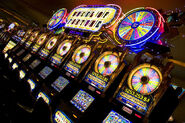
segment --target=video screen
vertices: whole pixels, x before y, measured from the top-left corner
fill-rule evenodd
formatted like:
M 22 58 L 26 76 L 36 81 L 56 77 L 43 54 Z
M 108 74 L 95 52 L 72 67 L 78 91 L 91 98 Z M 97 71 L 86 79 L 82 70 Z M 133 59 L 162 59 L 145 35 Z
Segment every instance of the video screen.
M 3 50 L 3 53 L 5 53 L 9 50 L 10 50 L 15 47 L 16 43 L 14 43 L 14 42 L 10 40 L 8 44 L 7 44 Z
M 48 96 L 43 92 L 39 92 L 38 96 L 37 94 L 37 99 L 42 98 L 43 98 L 44 101 L 48 104 L 50 104 L 50 100 Z
M 39 73 L 40 77 L 42 77 L 44 79 L 49 75 L 51 74 L 53 70 L 49 67 L 47 66 L 45 66 Z
M 12 68 L 13 70 L 17 68 L 18 68 L 18 64 L 16 63 L 15 62 L 12 66 Z
M 83 90 L 79 90 L 79 91 L 73 98 L 70 102 L 78 109 L 82 112 L 84 112 L 91 104 L 94 100 L 95 98 L 90 95 L 84 91 Z
M 37 59 L 33 61 L 29 66 L 32 70 L 33 69 L 37 67 L 41 62 L 39 59 Z
M 51 85 L 56 91 L 61 92 L 69 83 L 69 81 L 65 78 L 61 76 L 59 76 Z
M 54 123 L 71 123 L 73 122 L 69 119 L 65 113 L 59 110 L 56 110 L 56 111 L 54 115 Z
M 27 54 L 23 59 L 23 62 L 27 62 L 25 61 L 29 60 L 32 55 L 31 54 Z
M 25 49 L 21 49 L 16 55 L 18 56 L 22 55 L 25 51 Z
M 32 79 L 28 79 L 27 81 L 29 84 L 32 92 L 34 90 L 36 85 L 34 81 Z
M 133 123 L 121 115 L 116 112 L 112 110 L 108 115 L 103 121 L 103 123 Z
M 20 79 L 23 79 L 24 78 L 26 73 L 22 70 L 21 71 L 20 69 L 19 74 Z

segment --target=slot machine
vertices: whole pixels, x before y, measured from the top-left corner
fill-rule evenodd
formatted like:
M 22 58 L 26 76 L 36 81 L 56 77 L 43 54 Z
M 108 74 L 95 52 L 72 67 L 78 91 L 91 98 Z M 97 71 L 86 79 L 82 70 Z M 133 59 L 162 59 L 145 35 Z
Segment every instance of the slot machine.
M 134 9 L 126 13 L 125 17 L 120 21 L 116 29 L 115 33 L 116 41 L 121 41 L 126 42 L 125 46 L 129 48 L 133 52 L 134 59 L 132 59 L 130 64 L 126 71 L 123 75 L 123 77 L 113 96 L 109 101 L 112 105 L 105 112 L 104 119 L 101 120 L 104 122 L 129 122 L 127 123 L 134 122 L 148 122 L 150 114 L 169 86 L 169 80 L 168 76 L 174 65 L 170 62 L 165 62 L 165 58 L 169 57 L 169 52 L 162 53 L 158 50 L 161 50 L 161 44 L 157 43 L 160 38 L 160 35 L 164 32 L 163 27 L 163 22 L 164 24 L 163 18 L 158 11 L 154 9 L 149 7 L 144 8 L 140 8 Z M 148 42 L 156 43 L 159 48 L 151 48 L 147 47 Z
M 82 25 L 82 30 L 86 30 L 91 31 L 90 28 L 95 34 L 95 29 L 100 28 L 96 31 L 101 34 L 97 37 L 91 38 L 90 42 L 78 45 L 70 55 L 62 67 L 62 71 L 60 76 L 48 86 L 50 92 L 44 91 L 47 96 L 51 100 L 54 95 L 59 94 L 58 99 L 61 99 L 57 102 L 59 107 L 56 107 L 56 111 L 53 116 L 53 122 L 63 122 L 64 120 L 69 121 L 80 122 L 84 122 L 89 120 L 96 121 L 91 116 L 95 116 L 94 113 L 99 111 L 99 105 L 104 103 L 104 101 L 100 99 L 103 98 L 105 94 L 101 94 L 99 90 L 95 90 L 99 87 L 103 90 L 105 90 L 97 84 L 97 88 L 85 84 L 84 80 L 90 80 L 84 76 L 91 76 L 92 80 L 96 81 L 104 86 L 104 85 L 108 85 L 106 89 L 107 91 L 109 87 L 113 82 L 121 70 L 124 68 L 125 64 L 123 60 L 128 51 L 116 51 L 116 47 L 108 41 L 108 37 L 104 38 L 104 29 L 108 28 L 114 25 L 117 20 L 121 14 L 121 8 L 117 5 L 110 4 L 103 6 L 80 6 L 74 9 L 69 16 L 69 20 L 65 26 L 66 27 L 80 28 L 81 23 L 85 22 L 83 26 Z M 94 64 L 97 68 L 97 64 L 101 61 L 101 62 L 111 59 L 109 60 L 113 59 L 113 62 L 109 61 L 106 62 L 107 66 L 109 70 L 106 72 L 103 70 L 101 74 L 93 72 L 93 75 L 89 75 L 94 69 Z M 85 16 L 89 20 L 84 20 L 80 18 Z M 80 24 L 79 26 L 75 26 L 76 24 Z M 103 44 L 102 39 L 105 40 Z M 108 77 L 105 77 L 107 73 Z M 95 44 L 98 43 L 98 46 Z

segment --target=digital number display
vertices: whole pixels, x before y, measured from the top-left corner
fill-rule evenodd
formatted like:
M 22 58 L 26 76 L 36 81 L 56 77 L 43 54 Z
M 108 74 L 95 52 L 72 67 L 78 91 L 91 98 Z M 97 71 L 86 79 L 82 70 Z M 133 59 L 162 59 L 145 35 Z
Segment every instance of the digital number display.
M 41 62 L 41 61 L 37 59 L 33 61 L 29 66 L 32 70 L 33 69 L 37 67 Z
M 69 61 L 69 62 L 65 64 L 64 69 L 69 72 L 75 76 L 77 76 L 80 70 L 81 66 L 78 64 L 72 61 Z
M 85 78 L 85 82 L 86 82 L 91 85 L 97 88 L 102 91 L 105 89 L 109 81 L 109 78 L 102 75 L 93 71 L 92 71 L 88 73 Z
M 40 77 L 42 77 L 44 79 L 49 75 L 51 74 L 53 70 L 49 67 L 47 66 L 43 68 L 39 73 Z
M 79 91 L 73 98 L 70 102 L 78 109 L 82 112 L 84 112 L 91 104 L 94 100 L 94 97 L 93 97 L 84 91 L 83 90 L 79 90 Z
M 121 89 L 116 98 L 117 100 L 126 105 L 128 105 L 133 109 L 143 114 L 145 114 L 149 106 L 151 101 L 151 97 L 149 96 L 143 95 L 126 87 L 122 88 L 124 89 Z
M 46 58 L 48 55 L 50 51 L 44 48 L 45 49 L 42 49 L 39 53 L 39 55 L 43 57 L 44 58 Z
M 51 62 L 57 65 L 60 65 L 61 63 L 61 61 L 63 57 L 55 53 L 50 59 Z
M 12 42 L 14 41 L 9 41 L 9 42 L 5 47 L 3 50 L 3 53 L 5 53 L 9 50 L 10 50 L 15 47 L 16 43 Z
M 103 123 L 133 123 L 121 115 L 116 112 L 112 110 L 104 120 Z
M 59 92 L 61 92 L 69 83 L 69 81 L 65 78 L 61 76 L 59 76 L 51 85 L 53 88 Z
M 72 122 L 67 116 L 65 113 L 59 110 L 56 110 L 54 117 L 54 123 L 72 123 Z
M 43 98 L 44 101 L 48 104 L 50 104 L 50 100 L 48 96 L 43 92 L 39 92 L 38 97 L 37 95 L 37 99 L 42 98 Z

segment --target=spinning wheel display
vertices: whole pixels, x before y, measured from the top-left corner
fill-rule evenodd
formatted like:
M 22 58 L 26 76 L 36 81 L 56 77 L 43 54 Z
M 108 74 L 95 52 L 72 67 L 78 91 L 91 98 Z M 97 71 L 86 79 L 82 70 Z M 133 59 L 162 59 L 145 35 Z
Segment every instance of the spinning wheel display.
M 46 45 L 46 49 L 50 50 L 50 48 L 51 50 L 56 43 L 57 41 L 57 38 L 56 37 L 52 37 L 47 43 Z
M 156 66 L 148 64 L 142 64 L 138 66 L 132 70 L 129 76 L 128 80 L 128 84 L 131 89 L 133 89 L 138 92 L 145 95 L 148 95 L 152 93 L 159 87 L 162 80 L 162 75 L 160 71 Z
M 72 44 L 72 41 L 70 40 L 66 40 L 60 44 L 57 50 L 57 54 L 59 54 L 61 56 L 65 55 L 70 49 Z
M 61 24 L 64 23 L 66 15 L 67 15 L 67 11 L 64 7 L 63 9 L 58 10 L 52 17 L 48 22 L 47 26 L 49 30 L 51 30 L 57 27 Z
M 117 36 L 122 40 L 126 41 L 126 45 L 124 46 L 132 46 L 141 45 L 145 43 L 149 39 L 157 35 L 154 34 L 158 33 L 160 27 L 162 22 L 161 16 L 158 11 L 152 8 L 147 7 L 145 8 L 140 8 L 132 10 L 126 13 L 126 17 L 120 22 L 117 28 Z
M 91 49 L 89 45 L 83 45 L 79 47 L 75 50 L 75 51 L 72 57 L 73 61 L 74 61 L 79 64 L 81 64 L 87 60 L 90 55 L 91 51 Z
M 38 46 L 39 45 L 42 45 L 44 42 L 46 38 L 46 34 L 42 34 L 37 41 Z
M 113 53 L 109 51 L 108 51 L 106 52 L 105 52 L 100 56 L 99 57 L 96 61 L 95 66 L 95 72 L 99 73 L 105 76 L 108 75 L 110 75 L 115 71 L 119 64 L 119 57 L 117 53 Z

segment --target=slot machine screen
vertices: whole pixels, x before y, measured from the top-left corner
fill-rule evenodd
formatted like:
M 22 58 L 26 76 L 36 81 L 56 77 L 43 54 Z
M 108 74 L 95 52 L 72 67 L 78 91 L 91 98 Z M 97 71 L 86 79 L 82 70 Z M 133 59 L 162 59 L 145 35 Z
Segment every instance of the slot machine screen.
M 69 81 L 63 77 L 61 76 L 59 76 L 51 85 L 53 88 L 59 92 L 61 92 L 69 83 Z
M 50 98 L 43 92 L 39 92 L 37 96 L 37 99 L 42 98 L 43 98 L 44 101 L 48 104 L 50 104 Z
M 23 59 L 24 63 L 25 62 L 31 58 L 29 57 L 33 56 L 31 54 L 27 54 Z
M 39 59 L 37 59 L 33 61 L 29 66 L 32 70 L 33 69 L 37 67 L 41 62 Z
M 12 66 L 12 68 L 13 70 L 17 68 L 18 68 L 18 64 L 16 63 L 15 62 Z
M 22 49 L 15 55 L 19 56 L 25 52 L 25 49 Z
M 89 94 L 82 90 L 79 90 L 79 91 L 73 98 L 70 102 L 78 109 L 82 112 L 84 112 L 91 104 L 94 100 L 96 98 L 93 97 Z
M 22 70 L 21 71 L 20 69 L 19 74 L 20 79 L 23 79 L 24 78 L 26 73 Z
M 32 79 L 28 79 L 27 81 L 29 84 L 32 92 L 34 90 L 36 85 L 34 81 Z
M 40 77 L 42 77 L 44 79 L 49 75 L 51 74 L 53 70 L 49 67 L 47 66 L 43 68 L 39 73 Z
M 152 100 L 151 96 L 149 95 L 143 95 L 126 87 L 123 87 L 119 92 L 117 96 L 116 97 L 117 100 L 122 103 L 126 105 L 132 109 L 144 115 L 147 111 L 150 104 Z
M 9 50 L 10 50 L 15 47 L 16 43 L 10 40 L 8 44 L 7 44 L 3 50 L 3 53 L 5 53 Z
M 103 121 L 103 123 L 133 123 L 121 115 L 116 112 L 112 110 L 108 115 Z
M 55 110 L 57 111 L 55 112 L 53 120 L 54 120 L 54 123 L 72 123 L 72 122 L 67 116 L 65 113 L 59 110 Z

